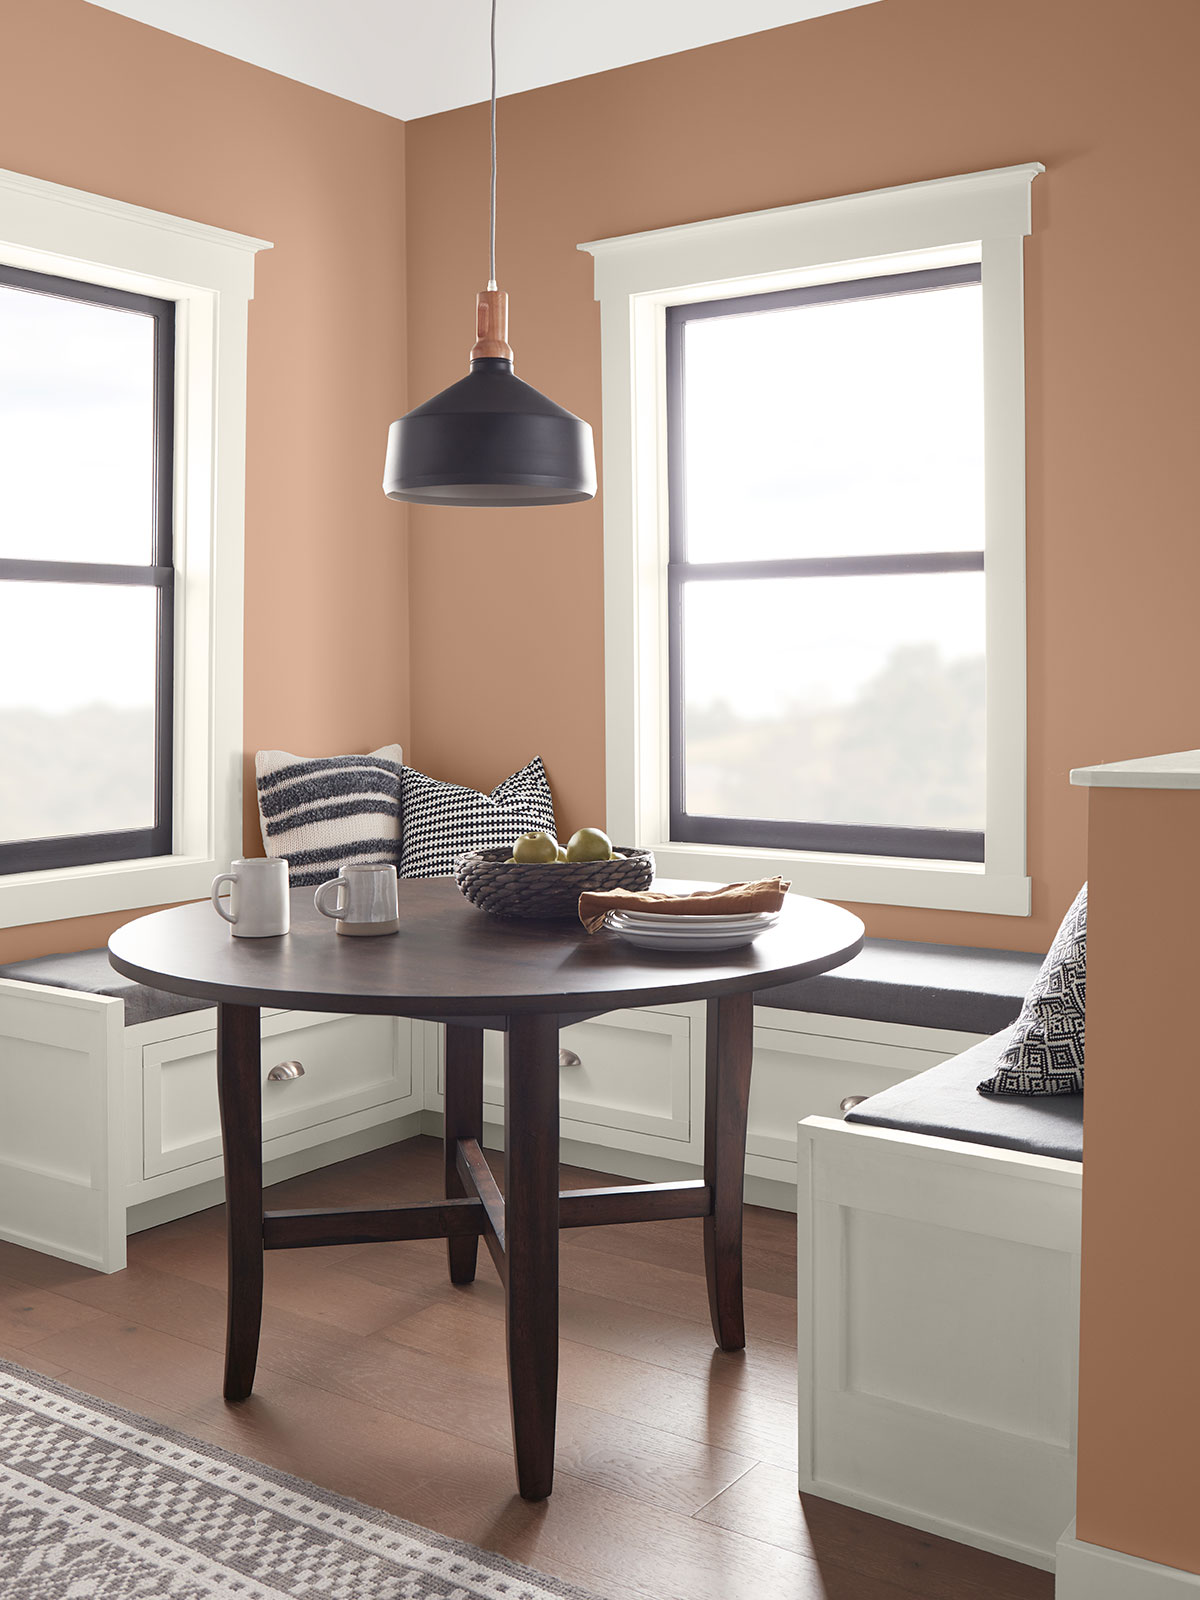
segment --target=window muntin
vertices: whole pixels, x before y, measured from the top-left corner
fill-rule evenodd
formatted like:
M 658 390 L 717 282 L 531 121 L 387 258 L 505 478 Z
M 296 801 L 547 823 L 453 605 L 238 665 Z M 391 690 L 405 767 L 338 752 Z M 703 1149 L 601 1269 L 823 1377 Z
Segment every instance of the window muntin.
M 174 571 L 172 556 L 174 303 L 101 286 L 0 266 L 0 668 L 0 873 L 168 855 L 172 848 L 172 729 Z
M 980 267 L 969 265 L 667 308 L 671 838 L 676 840 L 972 861 L 983 861 L 985 773 L 982 344 Z

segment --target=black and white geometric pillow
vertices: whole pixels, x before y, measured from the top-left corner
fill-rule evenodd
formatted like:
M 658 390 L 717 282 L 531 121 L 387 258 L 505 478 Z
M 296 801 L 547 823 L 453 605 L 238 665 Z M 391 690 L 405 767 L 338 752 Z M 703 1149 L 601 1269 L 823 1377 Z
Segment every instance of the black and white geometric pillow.
M 505 779 L 488 796 L 472 789 L 431 778 L 408 767 L 404 769 L 402 795 L 403 843 L 399 876 L 406 878 L 425 878 L 451 875 L 454 857 L 463 850 L 511 846 L 522 833 L 539 830 L 555 834 L 553 800 L 541 758 L 535 757 L 527 766 Z
M 1083 1092 L 1084 1079 L 1087 887 L 1085 883 L 1063 920 L 1045 960 L 1025 1000 L 1010 1043 L 1001 1056 L 1001 1065 L 994 1077 L 977 1086 L 983 1094 L 1057 1095 Z
M 255 760 L 259 810 L 264 846 L 269 857 L 287 857 L 291 886 L 316 886 L 337 876 L 345 865 L 387 863 L 399 866 L 401 802 L 402 748 L 394 743 L 367 754 L 305 759 L 282 751 L 259 751 Z

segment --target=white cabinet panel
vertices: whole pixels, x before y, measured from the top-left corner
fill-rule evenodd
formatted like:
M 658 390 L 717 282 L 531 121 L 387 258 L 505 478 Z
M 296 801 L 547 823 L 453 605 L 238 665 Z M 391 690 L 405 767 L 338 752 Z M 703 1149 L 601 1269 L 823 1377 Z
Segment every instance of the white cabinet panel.
M 119 1156 L 121 1003 L 111 998 L 51 991 L 40 985 L 7 982 L 0 984 L 0 1238 L 102 1270 L 118 1256 L 123 1264 L 124 1224 Z
M 748 1156 L 794 1164 L 796 1157 L 796 1124 L 808 1115 L 840 1116 L 841 1099 L 853 1095 L 871 1095 L 937 1064 L 955 1054 L 954 1049 L 934 1050 L 861 1039 L 756 1026 L 747 1147 Z
M 798 1240 L 800 1489 L 1037 1566 L 1052 1567 L 1056 1542 L 1074 1511 L 1081 1163 L 812 1117 L 799 1129 Z
M 664 1154 L 687 1160 L 698 1154 L 702 1137 L 703 1077 L 703 1006 L 669 1011 L 654 1009 L 621 1011 L 569 1026 L 560 1031 L 560 1046 L 579 1057 L 579 1064 L 561 1068 L 561 1108 L 563 1137 L 625 1150 Z M 485 1034 L 484 1099 L 491 1123 L 503 1121 L 504 1035 L 490 1030 Z M 439 1100 L 444 1091 L 444 1067 L 439 1063 L 436 1087 Z
M 1074 1350 L 1070 1339 L 1045 1340 L 1044 1328 L 1070 1329 L 1075 1313 L 1074 1257 L 1059 1250 L 915 1218 L 845 1207 L 842 1214 L 847 1335 L 845 1390 L 1069 1450 L 1073 1443 Z M 1031 1322 L 1030 1306 L 1038 1307 L 1038 1323 Z
M 386 1017 L 285 1013 L 264 1017 L 262 1059 L 264 1149 L 273 1139 L 410 1096 L 412 1090 L 411 1023 Z M 220 1130 L 216 1088 L 216 1030 L 207 1029 L 198 1033 L 144 1045 L 142 1055 L 143 1131 L 143 1177 L 150 1178 L 193 1165 L 220 1154 Z M 288 1058 L 303 1063 L 304 1076 L 281 1082 L 266 1081 L 271 1067 Z

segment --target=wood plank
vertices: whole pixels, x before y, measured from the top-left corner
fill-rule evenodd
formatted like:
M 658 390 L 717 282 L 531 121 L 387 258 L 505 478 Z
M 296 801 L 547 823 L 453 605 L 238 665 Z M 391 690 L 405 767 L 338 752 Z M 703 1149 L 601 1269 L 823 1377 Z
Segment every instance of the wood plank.
M 697 1513 L 699 1519 L 775 1543 L 818 1560 L 825 1571 L 830 1563 L 866 1572 L 924 1600 L 1051 1600 L 1055 1586 L 1052 1574 L 823 1499 L 797 1493 L 795 1473 L 760 1463 Z
M 559 1393 L 562 1403 L 573 1403 L 753 1459 L 766 1460 L 790 1469 L 794 1483 L 797 1449 L 794 1411 L 770 1395 L 751 1388 L 736 1390 L 724 1384 L 712 1384 L 703 1366 L 689 1373 L 675 1373 L 630 1356 L 585 1345 L 565 1336 L 561 1340 Z M 482 1315 L 468 1316 L 455 1304 L 429 1303 L 381 1331 L 385 1339 L 451 1358 L 459 1366 L 497 1380 L 504 1376 L 504 1354 L 497 1338 L 495 1319 Z
M 715 1350 L 709 1326 L 703 1277 L 690 1277 L 691 1316 L 654 1305 L 653 1276 L 647 1269 L 644 1284 L 636 1285 L 638 1300 L 614 1298 L 601 1283 L 593 1290 L 560 1287 L 560 1334 L 592 1348 L 624 1354 L 683 1375 L 703 1374 L 707 1382 L 743 1389 L 748 1385 L 770 1393 L 794 1415 L 797 1379 L 795 1350 L 781 1342 L 753 1338 L 745 1353 L 726 1353 Z M 346 1271 L 392 1289 L 442 1280 L 441 1263 L 433 1259 L 410 1263 L 410 1253 L 426 1247 L 412 1244 L 400 1252 L 386 1246 L 368 1247 L 346 1264 Z M 462 1299 L 463 1313 L 503 1318 L 503 1302 L 492 1279 L 480 1279 Z M 561 1268 L 583 1283 L 590 1281 L 586 1267 L 568 1261 L 566 1248 L 560 1249 Z M 663 1300 L 674 1308 L 679 1286 L 665 1273 Z M 613 1274 L 620 1287 L 620 1273 Z
M 271 1252 L 265 1260 L 264 1304 L 289 1311 L 360 1334 L 371 1334 L 424 1307 L 429 1301 L 419 1290 L 411 1293 L 390 1289 L 340 1270 L 340 1252 L 325 1252 L 321 1254 L 322 1272 L 314 1278 L 312 1252 Z
M 75 1300 L 49 1290 L 35 1288 L 3 1277 L 0 1281 L 0 1353 L 7 1359 L 21 1361 L 21 1352 L 39 1343 L 50 1334 L 90 1321 L 99 1313 Z
M 84 1325 L 50 1336 L 36 1352 L 60 1364 L 62 1369 L 105 1380 L 156 1403 L 176 1408 L 199 1404 L 221 1396 L 223 1367 L 223 1333 L 207 1345 L 122 1317 L 107 1314 Z
M 55 1290 L 60 1287 L 98 1276 L 94 1269 L 56 1258 L 0 1239 L 0 1274 L 12 1282 Z
M 704 1276 L 678 1267 L 652 1265 L 612 1253 L 576 1248 L 574 1235 L 568 1233 L 562 1237 L 560 1248 L 560 1280 L 563 1285 L 651 1309 L 665 1311 L 707 1324 L 709 1314 Z M 794 1299 L 763 1291 L 744 1290 L 746 1325 L 751 1343 L 773 1340 L 794 1350 L 796 1342 L 796 1305 Z M 680 1255 L 688 1248 L 681 1242 Z
M 774 1211 L 763 1207 L 746 1206 L 743 1248 L 745 1288 L 770 1292 L 794 1300 L 797 1263 L 796 1219 L 794 1213 Z M 624 1237 L 603 1226 L 574 1234 L 571 1244 L 648 1263 L 703 1275 L 702 1227 L 693 1222 L 671 1224 L 650 1223 Z
M 65 1368 L 65 1364 L 40 1355 L 38 1344 L 19 1347 L 0 1342 L 0 1360 L 7 1361 L 18 1367 L 51 1377 L 58 1376 Z
M 359 1333 L 371 1333 L 428 1304 L 431 1296 L 444 1290 L 445 1273 L 438 1258 L 439 1245 L 420 1242 L 400 1247 L 395 1259 L 420 1257 L 421 1272 L 407 1288 L 391 1286 L 345 1270 L 357 1247 L 325 1252 L 271 1251 L 264 1260 L 264 1303 Z M 76 1298 L 87 1300 L 90 1285 L 97 1285 L 96 1303 L 107 1304 L 108 1284 L 133 1283 L 146 1271 L 167 1275 L 156 1279 L 156 1296 L 173 1277 L 224 1292 L 226 1267 L 224 1235 L 220 1210 L 204 1228 L 181 1229 L 177 1222 L 130 1237 L 128 1272 L 111 1277 L 90 1273 L 79 1283 Z

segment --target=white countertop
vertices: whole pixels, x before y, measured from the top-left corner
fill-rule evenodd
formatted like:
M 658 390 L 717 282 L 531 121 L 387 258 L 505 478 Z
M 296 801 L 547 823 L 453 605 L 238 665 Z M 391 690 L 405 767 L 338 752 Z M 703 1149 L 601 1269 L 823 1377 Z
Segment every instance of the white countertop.
M 1071 771 L 1070 780 L 1073 785 L 1092 787 L 1114 787 L 1156 789 L 1200 789 L 1200 749 L 1079 768 Z

